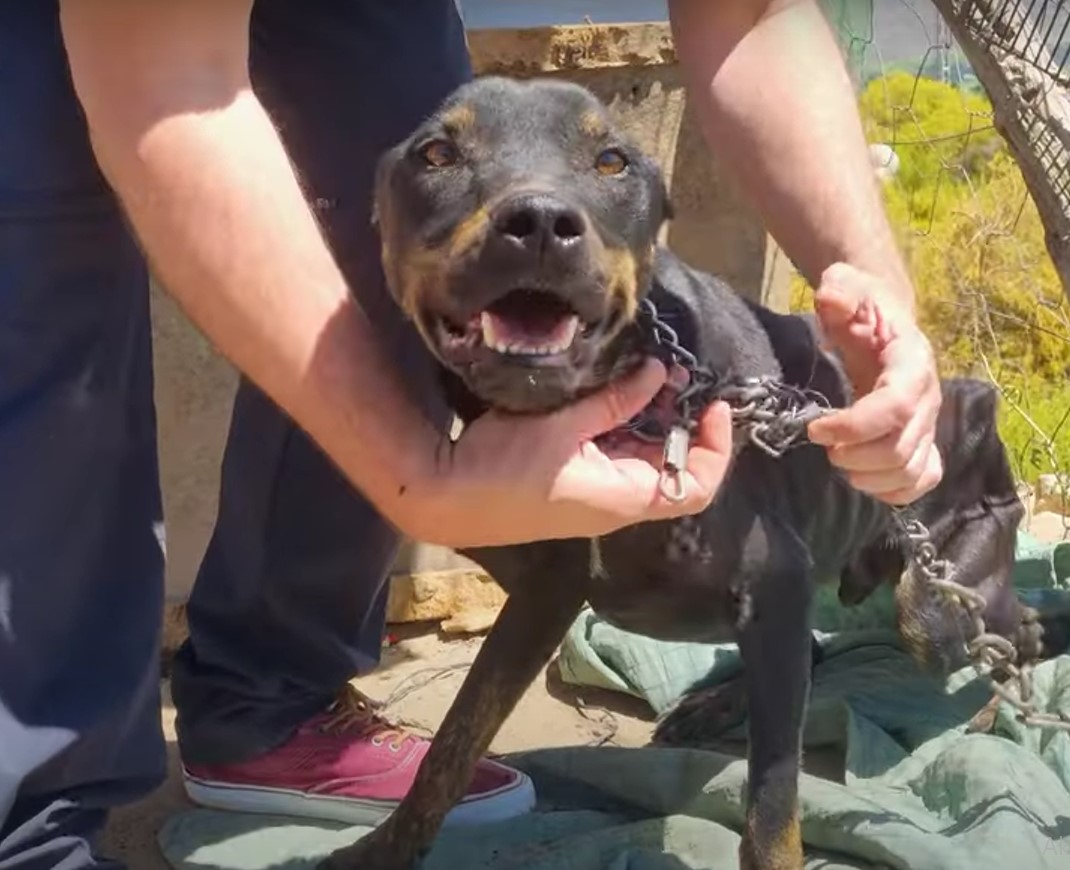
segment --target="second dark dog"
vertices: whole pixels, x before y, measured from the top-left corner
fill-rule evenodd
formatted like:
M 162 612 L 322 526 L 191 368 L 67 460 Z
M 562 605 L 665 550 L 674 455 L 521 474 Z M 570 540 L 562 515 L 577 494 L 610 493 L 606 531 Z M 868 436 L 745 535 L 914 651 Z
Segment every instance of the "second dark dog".
M 653 162 L 616 129 L 603 105 L 580 86 L 544 81 L 522 83 L 487 77 L 461 89 L 426 123 L 382 158 L 377 183 L 377 216 L 383 243 L 383 266 L 392 291 L 441 363 L 444 389 L 458 414 L 469 421 L 490 408 L 515 413 L 547 411 L 563 406 L 641 364 L 648 346 L 635 320 L 642 300 L 649 298 L 703 365 L 727 379 L 765 376 L 822 393 L 834 407 L 851 402 L 850 387 L 835 359 L 820 350 L 809 322 L 748 304 L 717 279 L 692 269 L 656 242 L 670 209 L 661 173 Z M 600 539 L 560 541 L 468 551 L 510 594 L 401 807 L 369 837 L 329 858 L 325 866 L 383 870 L 409 870 L 428 848 L 448 810 L 465 792 L 475 763 L 587 600 L 598 613 L 625 629 L 659 639 L 737 640 L 744 660 L 749 712 L 748 800 L 740 863 L 749 870 L 800 870 L 804 863 L 797 800 L 801 731 L 809 687 L 811 654 L 808 612 L 816 578 L 840 576 L 846 597 L 863 596 L 881 576 L 898 568 L 894 548 L 883 547 L 890 530 L 889 509 L 845 485 L 820 447 L 801 446 L 777 460 L 757 449 L 741 448 L 713 504 L 697 518 L 640 525 Z M 929 502 L 940 542 L 989 600 L 993 628 L 1016 640 L 1025 619 L 1007 584 L 1007 563 L 1017 517 L 1013 503 L 1001 508 L 1009 472 L 993 426 L 992 393 L 974 385 L 952 382 L 940 432 L 950 480 Z M 961 625 L 927 596 L 901 595 L 902 632 L 923 660 L 942 660 L 961 636 Z M 1045 651 L 1038 631 L 1027 652 Z

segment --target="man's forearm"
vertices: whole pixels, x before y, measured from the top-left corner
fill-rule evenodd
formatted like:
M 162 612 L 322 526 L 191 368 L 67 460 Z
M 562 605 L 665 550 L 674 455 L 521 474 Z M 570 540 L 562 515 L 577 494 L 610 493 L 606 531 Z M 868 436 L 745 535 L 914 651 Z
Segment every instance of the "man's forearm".
M 429 470 L 436 435 L 409 401 L 377 347 L 372 330 L 350 294 L 308 208 L 278 136 L 261 105 L 247 88 L 198 94 L 207 105 L 200 111 L 171 110 L 167 88 L 158 88 L 159 101 L 145 100 L 145 108 L 96 104 L 95 83 L 82 80 L 82 90 L 99 163 L 120 197 L 158 278 L 220 350 L 296 420 L 390 519 L 398 522 L 404 512 L 401 488 Z
M 843 261 L 882 278 L 896 299 L 914 310 L 911 284 L 887 221 L 859 120 L 853 90 L 836 43 L 815 0 L 670 0 L 675 38 L 693 103 L 711 148 L 756 205 L 770 231 L 814 286 L 826 267 Z

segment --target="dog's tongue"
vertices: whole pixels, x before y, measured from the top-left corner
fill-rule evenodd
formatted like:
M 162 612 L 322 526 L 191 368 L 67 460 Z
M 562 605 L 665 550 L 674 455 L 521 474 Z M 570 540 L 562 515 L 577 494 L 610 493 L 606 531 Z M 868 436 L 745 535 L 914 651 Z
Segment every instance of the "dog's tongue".
M 481 313 L 480 322 L 484 344 L 490 349 L 502 353 L 527 354 L 552 354 L 562 352 L 570 347 L 578 331 L 579 319 L 576 314 L 535 310 L 520 312 L 507 312 L 486 310 Z

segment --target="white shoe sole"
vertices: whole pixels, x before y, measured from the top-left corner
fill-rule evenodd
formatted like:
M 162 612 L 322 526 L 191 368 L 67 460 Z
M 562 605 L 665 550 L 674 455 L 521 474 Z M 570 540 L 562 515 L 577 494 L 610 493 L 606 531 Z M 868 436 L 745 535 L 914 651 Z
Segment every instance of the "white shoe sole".
M 244 785 L 232 785 L 202 780 L 183 771 L 184 788 L 189 798 L 198 805 L 226 811 L 317 819 L 355 825 L 376 826 L 385 820 L 396 807 L 396 802 L 324 795 L 285 789 Z M 530 812 L 535 806 L 535 789 L 529 777 L 521 773 L 517 781 L 496 791 L 460 802 L 449 812 L 444 821 L 446 827 L 482 824 L 506 820 Z

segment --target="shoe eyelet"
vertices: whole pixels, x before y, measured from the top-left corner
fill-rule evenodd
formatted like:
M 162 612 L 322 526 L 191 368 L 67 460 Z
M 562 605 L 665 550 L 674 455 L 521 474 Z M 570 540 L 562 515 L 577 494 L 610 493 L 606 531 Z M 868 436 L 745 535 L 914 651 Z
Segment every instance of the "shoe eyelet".
M 382 746 L 384 741 L 379 737 L 372 737 L 371 742 L 374 746 L 378 747 Z
M 390 752 L 395 753 L 399 752 L 402 748 L 401 745 L 393 741 L 388 744 L 388 748 Z

